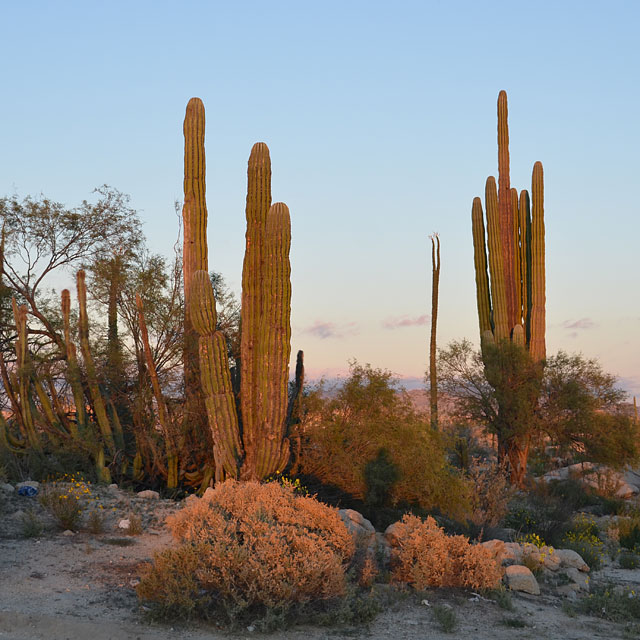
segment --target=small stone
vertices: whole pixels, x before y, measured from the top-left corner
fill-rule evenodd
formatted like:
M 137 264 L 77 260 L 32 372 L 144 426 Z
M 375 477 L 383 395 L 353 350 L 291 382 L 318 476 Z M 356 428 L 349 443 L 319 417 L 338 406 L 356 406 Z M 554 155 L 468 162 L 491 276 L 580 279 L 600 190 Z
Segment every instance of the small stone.
M 118 491 L 119 489 L 118 485 L 114 483 L 107 485 L 107 489 L 111 491 Z
M 14 486 L 8 483 L 3 483 L 1 484 L 0 485 L 0 491 L 1 491 L 7 494 L 11 494 L 15 491 Z
M 506 568 L 505 573 L 508 585 L 510 589 L 535 595 L 540 595 L 540 589 L 537 581 L 534 575 L 526 566 L 520 565 L 511 565 Z
M 151 490 L 143 490 L 143 491 L 136 493 L 137 497 L 144 499 L 158 500 L 160 497 L 159 493 L 155 491 Z
M 68 537 L 74 536 L 75 534 L 76 533 L 70 530 L 65 530 L 61 535 Z
M 25 512 L 21 510 L 16 510 L 11 516 L 12 519 L 16 520 L 20 520 L 24 518 L 25 514 Z
M 121 519 L 118 523 L 118 528 L 121 529 L 128 530 L 130 527 L 130 520 L 128 519 Z

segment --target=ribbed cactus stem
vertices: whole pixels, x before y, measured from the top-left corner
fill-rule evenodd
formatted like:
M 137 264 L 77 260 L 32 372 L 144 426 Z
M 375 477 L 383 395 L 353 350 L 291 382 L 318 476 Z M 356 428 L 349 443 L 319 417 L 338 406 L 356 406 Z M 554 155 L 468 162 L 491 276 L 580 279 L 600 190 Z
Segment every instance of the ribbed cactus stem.
M 519 200 L 520 255 L 521 285 L 522 311 L 524 324 L 525 340 L 528 347 L 530 340 L 530 323 L 531 301 L 531 219 L 529 195 L 527 190 L 521 190 Z
M 178 457 L 174 438 L 171 429 L 171 425 L 168 410 L 161 389 L 150 345 L 147 326 L 144 314 L 144 309 L 143 302 L 139 294 L 136 294 L 136 304 L 138 312 L 138 321 L 147 365 L 147 369 L 152 383 L 152 387 L 156 402 L 158 417 L 158 421 L 164 434 L 167 459 L 167 488 L 171 489 L 177 487 L 178 483 Z
M 258 478 L 263 478 L 282 469 L 283 448 L 288 449 L 288 441 L 284 441 L 287 408 L 291 329 L 290 325 L 291 303 L 291 291 L 289 254 L 291 242 L 291 225 L 288 207 L 283 203 L 274 203 L 268 211 L 265 229 L 263 293 L 263 326 L 261 338 L 258 379 L 262 399 L 259 437 L 261 441 L 257 469 Z
M 257 478 L 257 459 L 260 424 L 264 399 L 261 394 L 258 376 L 262 364 L 260 348 L 264 340 L 264 314 L 265 303 L 263 296 L 264 262 L 264 247 L 267 215 L 271 205 L 271 167 L 268 146 L 263 143 L 256 143 L 252 149 L 248 163 L 246 213 L 247 228 L 246 233 L 246 247 L 242 274 L 241 341 L 241 406 L 243 437 L 246 457 L 243 472 L 247 479 Z
M 503 266 L 506 306 L 507 304 L 507 323 L 510 329 L 517 323 L 517 307 L 516 282 L 514 270 L 514 264 L 515 248 L 513 234 L 513 212 L 511 196 L 508 121 L 507 96 L 505 91 L 500 91 L 497 104 L 498 120 L 498 168 L 499 172 L 498 189 L 498 202 L 503 258 Z
M 200 335 L 199 344 L 200 368 L 201 379 L 209 425 L 213 442 L 217 477 L 224 470 L 228 477 L 237 478 L 238 468 L 243 455 L 234 395 L 232 389 L 226 342 L 223 334 L 216 330 L 216 312 L 213 291 L 209 276 L 206 271 L 196 271 L 193 275 L 190 287 L 191 293 L 190 313 L 193 320 L 193 325 Z
M 21 421 L 29 446 L 37 450 L 41 449 L 41 444 L 35 427 L 31 394 L 31 386 L 32 366 L 28 351 L 27 322 L 27 308 L 24 304 L 19 306 L 13 297 L 12 304 L 15 324 L 17 332 L 17 338 L 15 344 L 17 372 L 17 383 L 16 387 L 18 392 L 21 416 Z
M 472 226 L 474 250 L 474 260 L 475 272 L 478 315 L 481 336 L 483 332 L 492 330 L 491 315 L 491 302 L 487 269 L 487 261 L 485 235 L 484 218 L 481 199 L 477 197 L 473 199 L 472 214 Z
M 543 168 L 541 162 L 536 162 L 533 169 L 532 182 L 531 250 L 531 328 L 530 351 L 532 358 L 536 361 L 543 361 L 546 357 L 545 331 L 546 323 L 546 315 L 545 311 L 546 303 L 545 289 L 546 285 L 545 268 L 545 238 Z
M 502 240 L 495 178 L 489 177 L 486 182 L 485 194 L 488 235 L 489 263 L 491 276 L 491 295 L 493 315 L 494 332 L 497 343 L 510 337 L 510 329 L 508 321 L 504 273 L 503 265 L 504 257 L 502 249 Z
M 183 127 L 184 139 L 184 183 L 183 230 L 184 239 L 183 248 L 183 274 L 185 309 L 183 358 L 185 390 L 185 430 L 190 433 L 193 445 L 202 444 L 203 435 L 201 431 L 205 426 L 203 419 L 205 411 L 202 399 L 199 372 L 198 337 L 191 323 L 189 312 L 191 295 L 189 289 L 194 271 L 202 270 L 208 271 L 208 247 L 206 239 L 207 220 L 206 193 L 206 169 L 204 140 L 205 132 L 205 113 L 202 101 L 195 97 L 190 99 L 187 105 Z
M 511 198 L 511 205 L 512 219 L 511 217 L 514 250 L 513 257 L 513 270 L 515 282 L 515 321 L 514 325 L 522 325 L 523 321 L 522 300 L 521 282 L 522 276 L 521 272 L 520 251 L 520 237 L 519 214 L 518 191 L 513 187 L 510 192 Z
M 89 329 L 86 299 L 86 283 L 84 270 L 79 270 L 77 276 L 77 290 L 79 306 L 79 334 L 81 350 L 84 361 L 88 386 L 98 425 L 105 444 L 110 451 L 115 452 L 115 443 L 112 429 L 108 419 L 104 401 L 99 388 L 96 368 L 89 344 Z
M 79 436 L 79 431 L 84 430 L 87 424 L 84 392 L 82 386 L 80 369 L 77 360 L 76 348 L 71 338 L 70 323 L 70 293 L 68 289 L 64 289 L 61 294 L 61 303 L 67 363 L 66 376 L 72 391 L 74 401 L 76 417 L 76 422 L 70 421 L 71 434 L 75 437 Z

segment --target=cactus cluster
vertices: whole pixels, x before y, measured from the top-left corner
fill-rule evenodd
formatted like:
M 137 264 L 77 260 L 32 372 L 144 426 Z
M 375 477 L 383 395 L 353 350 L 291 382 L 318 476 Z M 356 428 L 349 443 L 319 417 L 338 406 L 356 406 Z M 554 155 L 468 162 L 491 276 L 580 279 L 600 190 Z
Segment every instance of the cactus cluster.
M 510 186 L 509 167 L 509 143 L 506 92 L 501 91 L 498 100 L 498 145 L 499 173 L 498 188 L 494 177 L 487 178 L 485 190 L 486 232 L 482 202 L 479 196 L 473 200 L 472 221 L 478 316 L 482 341 L 499 344 L 502 340 L 511 340 L 526 347 L 534 361 L 539 362 L 545 360 L 545 249 L 543 169 L 540 161 L 534 164 L 532 179 L 531 199 L 527 190 L 518 191 Z
M 289 253 L 291 236 L 289 211 L 284 203 L 271 203 L 271 167 L 268 146 L 262 142 L 254 144 L 249 158 L 246 209 L 247 230 L 242 282 L 240 377 L 239 412 L 233 390 L 225 338 L 216 328 L 217 315 L 212 287 L 206 268 L 206 206 L 204 202 L 204 186 L 194 190 L 198 195 L 192 197 L 186 186 L 194 181 L 186 175 L 192 159 L 204 170 L 204 149 L 202 139 L 192 135 L 192 131 L 204 132 L 204 109 L 200 100 L 194 97 L 188 104 L 185 119 L 185 155 L 184 262 L 192 266 L 205 257 L 200 267 L 189 271 L 185 268 L 185 290 L 188 294 L 187 311 L 190 324 L 199 335 L 200 379 L 212 438 L 217 479 L 227 478 L 261 479 L 283 469 L 289 459 L 289 443 L 285 436 L 288 392 L 288 372 L 290 352 L 290 312 L 291 292 Z M 202 199 L 197 206 L 186 200 L 195 200 L 201 195 Z M 204 173 L 197 176 L 204 182 Z

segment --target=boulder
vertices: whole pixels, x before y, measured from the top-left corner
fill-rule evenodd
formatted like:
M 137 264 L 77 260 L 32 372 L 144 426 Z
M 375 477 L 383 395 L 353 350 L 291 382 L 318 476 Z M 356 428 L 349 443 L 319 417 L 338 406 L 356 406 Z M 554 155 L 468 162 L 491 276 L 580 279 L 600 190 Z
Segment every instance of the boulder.
M 588 592 L 590 583 L 589 576 L 575 568 L 567 568 L 563 570 L 566 575 L 572 580 L 573 586 L 576 590 Z
M 376 532 L 371 522 L 358 512 L 352 509 L 340 509 L 338 513 L 349 531 L 352 535 L 357 544 L 361 544 L 368 547 L 375 539 Z
M 537 580 L 531 571 L 526 567 L 522 565 L 511 565 L 506 568 L 505 575 L 509 588 L 513 590 L 536 595 L 540 595 L 540 589 Z
M 555 549 L 552 547 L 546 545 L 540 549 L 540 560 L 544 569 L 551 571 L 556 571 L 560 568 L 561 564 L 560 558 L 558 556 Z
M 523 552 L 521 545 L 514 542 L 506 542 L 496 539 L 492 539 L 481 543 L 482 546 L 491 550 L 496 561 L 503 565 L 508 565 L 519 564 L 522 562 Z
M 151 490 L 144 490 L 142 491 L 137 493 L 136 495 L 138 498 L 154 500 L 158 500 L 160 497 L 159 493 L 155 491 Z
M 576 551 L 569 549 L 556 549 L 554 553 L 559 561 L 561 568 L 574 568 L 583 572 L 588 572 L 589 568 L 580 555 Z

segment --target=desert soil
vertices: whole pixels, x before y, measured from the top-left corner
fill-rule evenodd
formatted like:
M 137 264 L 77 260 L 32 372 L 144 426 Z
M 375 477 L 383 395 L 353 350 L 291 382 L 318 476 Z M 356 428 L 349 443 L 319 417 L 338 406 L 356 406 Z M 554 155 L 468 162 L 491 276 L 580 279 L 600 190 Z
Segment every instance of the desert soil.
M 355 628 L 323 628 L 304 626 L 273 634 L 262 634 L 249 630 L 227 633 L 210 624 L 166 625 L 148 622 L 135 594 L 141 564 L 150 560 L 155 552 L 172 543 L 164 522 L 167 514 L 180 508 L 181 504 L 166 500 L 144 500 L 121 490 L 91 489 L 107 514 L 105 532 L 98 534 L 82 531 L 72 535 L 63 535 L 35 499 L 11 495 L 0 499 L 0 640 L 143 640 L 247 638 L 314 640 L 361 637 L 377 640 L 395 640 L 433 638 L 491 639 L 536 638 L 554 639 L 629 638 L 629 631 L 623 625 L 581 615 L 570 617 L 563 610 L 564 599 L 543 586 L 541 596 L 512 593 L 515 611 L 506 611 L 493 602 L 481 599 L 466 591 L 432 591 L 418 598 L 412 595 L 391 598 L 394 602 L 369 625 Z M 610 566 L 592 574 L 592 581 L 610 580 L 640 590 L 640 570 L 623 570 Z M 432 607 L 444 603 L 455 610 L 458 626 L 453 633 L 444 633 L 434 619 Z M 118 521 L 131 513 L 139 514 L 143 523 L 143 534 L 129 537 L 118 529 Z M 23 532 L 23 514 L 32 511 L 46 527 L 39 537 L 25 538 Z M 516 629 L 508 623 L 515 618 L 527 625 Z M 113 544 L 124 539 L 126 546 Z

